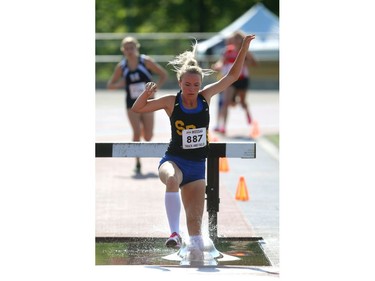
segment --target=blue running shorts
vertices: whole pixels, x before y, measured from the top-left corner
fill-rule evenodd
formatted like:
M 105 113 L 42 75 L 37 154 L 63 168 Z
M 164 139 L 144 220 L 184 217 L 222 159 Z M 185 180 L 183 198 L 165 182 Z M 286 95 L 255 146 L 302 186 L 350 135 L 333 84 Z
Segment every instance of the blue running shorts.
M 174 162 L 182 172 L 183 176 L 182 183 L 181 181 L 180 187 L 188 183 L 198 180 L 205 179 L 205 163 L 206 163 L 205 159 L 196 161 L 191 160 L 187 160 L 183 158 L 176 156 L 171 155 L 169 154 L 165 154 L 159 163 L 159 168 L 164 162 L 169 161 Z

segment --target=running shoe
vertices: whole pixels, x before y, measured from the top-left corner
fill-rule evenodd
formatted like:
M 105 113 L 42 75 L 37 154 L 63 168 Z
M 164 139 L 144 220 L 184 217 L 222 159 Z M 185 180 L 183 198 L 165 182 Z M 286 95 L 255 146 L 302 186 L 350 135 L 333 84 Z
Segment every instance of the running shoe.
M 216 132 L 218 132 L 224 134 L 226 133 L 226 131 L 224 127 L 219 127 L 221 128 L 217 127 L 213 130 Z
M 165 243 L 165 246 L 171 248 L 179 248 L 181 247 L 181 243 L 182 241 L 181 237 L 178 233 L 174 232 L 170 236 Z

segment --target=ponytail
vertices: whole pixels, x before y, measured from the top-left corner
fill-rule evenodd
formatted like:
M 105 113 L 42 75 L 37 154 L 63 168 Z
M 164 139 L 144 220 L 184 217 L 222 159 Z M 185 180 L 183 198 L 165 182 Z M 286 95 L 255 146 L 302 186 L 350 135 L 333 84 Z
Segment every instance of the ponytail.
M 199 65 L 197 60 L 196 59 L 197 42 L 195 39 L 195 43 L 192 46 L 192 51 L 186 51 L 176 56 L 173 60 L 168 62 L 168 65 L 172 65 L 173 69 L 172 70 L 176 72 L 178 81 L 180 81 L 181 77 L 186 73 L 195 73 L 201 75 L 202 80 L 204 76 L 206 76 L 210 75 L 216 71 L 214 71 L 210 69 L 202 69 Z

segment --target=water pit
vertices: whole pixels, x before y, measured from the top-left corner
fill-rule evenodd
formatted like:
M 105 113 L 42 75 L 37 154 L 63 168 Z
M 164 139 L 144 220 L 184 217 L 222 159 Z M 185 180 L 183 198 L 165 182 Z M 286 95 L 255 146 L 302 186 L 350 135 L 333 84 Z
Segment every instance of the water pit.
M 184 256 L 184 247 L 179 251 L 175 249 L 166 248 L 164 244 L 166 239 L 162 238 L 125 237 L 119 238 L 110 238 L 96 237 L 96 265 L 158 265 L 165 266 L 169 265 L 190 266 L 213 266 L 228 265 L 251 266 L 271 266 L 270 261 L 265 254 L 262 247 L 263 242 L 262 238 L 250 237 L 251 238 L 235 237 L 217 238 L 214 246 L 210 249 L 204 252 L 204 259 L 200 261 L 195 261 L 187 260 Z

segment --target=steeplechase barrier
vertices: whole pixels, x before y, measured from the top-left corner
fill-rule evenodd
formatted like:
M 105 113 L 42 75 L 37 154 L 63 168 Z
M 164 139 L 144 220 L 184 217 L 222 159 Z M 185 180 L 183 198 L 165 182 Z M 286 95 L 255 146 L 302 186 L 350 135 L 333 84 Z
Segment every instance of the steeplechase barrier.
M 206 194 L 208 218 L 209 236 L 213 241 L 217 241 L 217 214 L 219 211 L 220 198 L 219 197 L 219 158 L 231 158 L 254 159 L 256 158 L 256 142 L 211 142 L 209 145 L 209 151 L 207 159 L 207 179 Z M 95 143 L 95 158 L 128 157 L 157 158 L 163 156 L 168 147 L 168 143 L 146 142 L 128 142 L 124 143 Z

